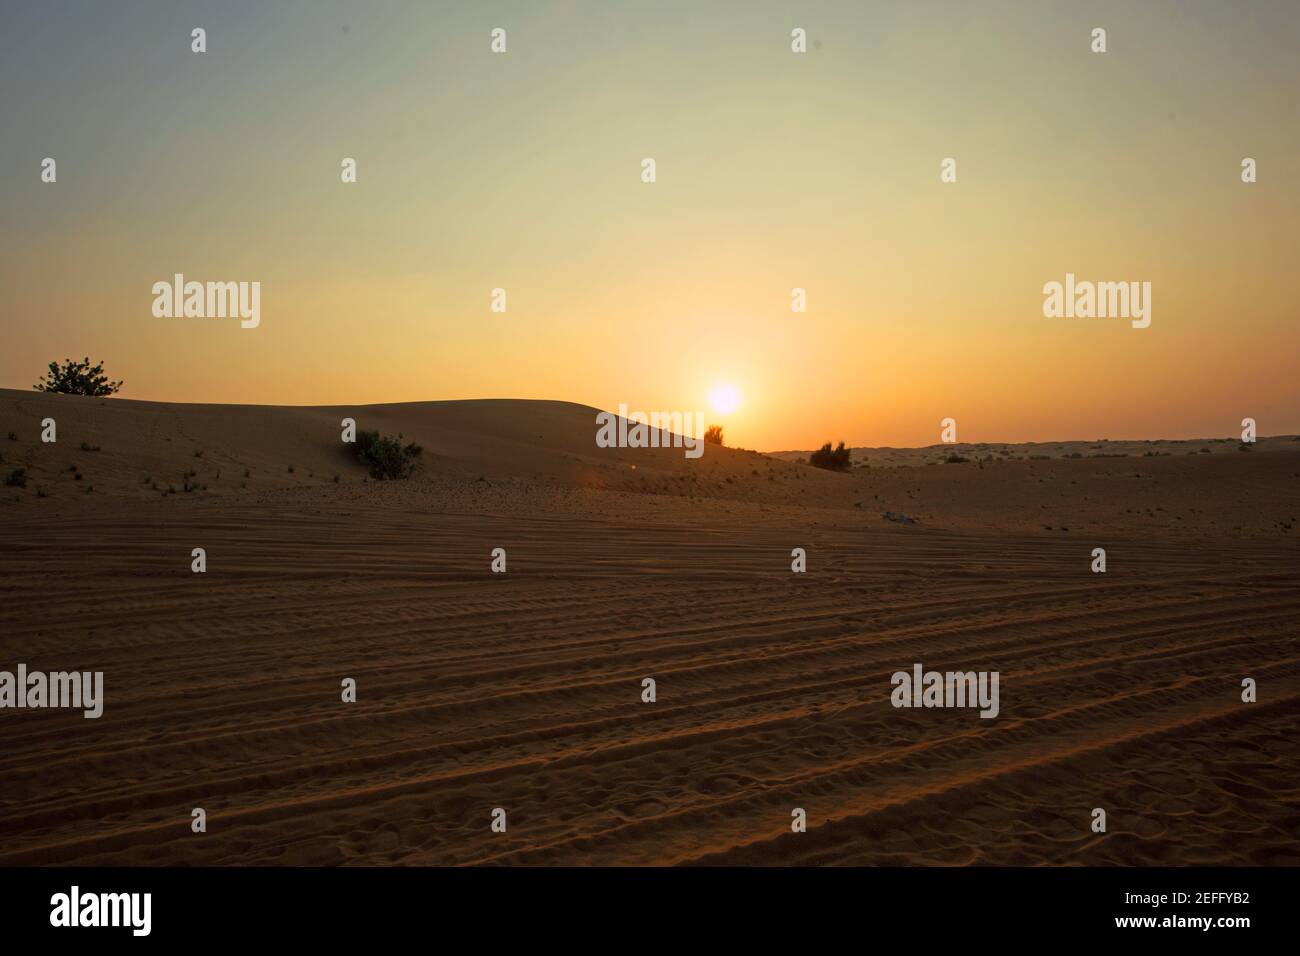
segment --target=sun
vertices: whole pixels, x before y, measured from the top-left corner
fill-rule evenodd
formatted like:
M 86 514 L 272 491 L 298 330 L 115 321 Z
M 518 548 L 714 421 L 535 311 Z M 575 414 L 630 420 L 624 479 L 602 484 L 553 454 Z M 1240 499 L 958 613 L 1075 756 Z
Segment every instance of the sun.
M 729 384 L 719 384 L 712 389 L 709 396 L 710 405 L 715 412 L 722 414 L 728 414 L 734 412 L 740 405 L 741 397 L 737 389 Z

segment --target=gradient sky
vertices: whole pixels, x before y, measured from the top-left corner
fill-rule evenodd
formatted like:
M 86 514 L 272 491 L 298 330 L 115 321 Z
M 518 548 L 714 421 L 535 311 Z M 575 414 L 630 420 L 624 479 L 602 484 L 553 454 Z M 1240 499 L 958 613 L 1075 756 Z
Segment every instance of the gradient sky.
M 0 387 L 29 388 L 52 358 L 101 356 L 128 398 L 194 402 L 333 404 L 487 397 L 545 398 L 645 410 L 706 409 L 711 388 L 731 382 L 744 400 L 723 422 L 729 443 L 764 449 L 805 448 L 833 438 L 861 446 L 937 443 L 941 418 L 957 418 L 961 441 L 1229 436 L 1249 414 L 1264 434 L 1300 433 L 1295 226 L 1300 217 L 1300 3 L 1280 2 L 675 2 L 59 2 L 0 5 Z M 1069 271 L 1083 279 L 1151 281 L 1154 321 L 1143 331 L 1120 319 L 1044 319 L 1042 287 Z M 235 320 L 153 318 L 151 285 L 178 272 L 190 279 L 262 282 L 261 328 L 242 331 Z M 509 53 L 489 53 L 489 31 L 508 29 Z M 1108 29 L 1109 53 L 1089 52 L 1092 27 Z M 358 159 L 359 183 L 340 183 L 341 158 Z M 509 312 L 489 312 L 490 289 L 507 288 Z M 1258 160 L 1259 183 L 1241 184 L 1240 160 Z M 808 289 L 808 313 L 790 313 L 793 286 Z M 788 50 L 794 26 L 808 30 L 808 54 Z M 640 183 L 640 159 L 657 159 L 658 183 Z M 940 183 L 939 162 L 957 158 L 958 183 Z M 58 160 L 58 184 L 39 181 L 44 156 Z M 192 27 L 208 30 L 208 53 L 190 52 Z

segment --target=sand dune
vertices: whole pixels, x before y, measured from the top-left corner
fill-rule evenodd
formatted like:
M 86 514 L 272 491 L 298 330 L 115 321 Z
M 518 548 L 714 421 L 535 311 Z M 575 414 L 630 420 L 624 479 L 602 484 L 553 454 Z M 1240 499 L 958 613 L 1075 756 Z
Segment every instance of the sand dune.
M 596 449 L 593 410 L 567 403 L 495 401 L 327 408 L 174 405 L 0 392 L 0 474 L 22 467 L 29 481 L 0 495 L 0 666 L 104 671 L 107 701 L 98 721 L 68 711 L 0 710 L 0 864 L 80 864 L 1299 863 L 1300 580 L 1294 516 L 1300 511 L 1300 443 L 1270 438 L 1248 453 L 896 465 L 836 475 L 750 452 L 712 448 L 697 462 L 672 449 Z M 982 721 L 974 711 L 894 709 L 889 674 L 912 666 L 1001 672 L 1001 715 Z M 376 483 L 338 445 L 342 416 L 425 445 L 420 471 L 408 482 Z M 40 419 L 57 418 L 58 444 L 39 443 Z M 808 549 L 808 573 L 790 573 L 791 548 Z M 1089 572 L 1091 548 L 1107 548 L 1107 574 Z M 492 548 L 508 550 L 508 573 L 489 573 Z M 191 548 L 207 549 L 208 573 L 190 573 Z M 191 808 L 207 809 L 208 833 L 190 832 Z M 1240 680 L 1258 681 L 1259 703 L 1241 703 Z M 1108 833 L 1088 829 L 1093 807 L 1107 808 Z M 791 808 L 807 809 L 808 833 L 791 833 Z M 492 808 L 508 810 L 507 833 L 490 832 Z M 342 678 L 358 681 L 357 703 L 340 702 Z M 640 702 L 642 678 L 657 680 L 658 702 Z M 881 520 L 883 510 L 909 512 L 915 525 Z

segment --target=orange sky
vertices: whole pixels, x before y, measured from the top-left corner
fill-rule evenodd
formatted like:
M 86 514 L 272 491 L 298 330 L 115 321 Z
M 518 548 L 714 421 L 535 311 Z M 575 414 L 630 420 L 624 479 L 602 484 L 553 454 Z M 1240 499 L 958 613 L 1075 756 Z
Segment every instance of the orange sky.
M 1207 2 L 1093 5 L 826 3 L 793 12 L 779 3 L 623 5 L 537 2 L 458 6 L 321 4 L 265 10 L 200 3 L 124 14 L 92 5 L 10 11 L 1 35 L 0 287 L 4 294 L 0 386 L 29 387 L 51 359 L 90 354 L 127 382 L 122 397 L 204 402 L 327 404 L 484 397 L 550 398 L 649 411 L 706 409 L 714 386 L 733 384 L 743 400 L 722 422 L 730 443 L 763 449 L 805 448 L 840 437 L 856 445 L 931 445 L 945 416 L 956 418 L 961 441 L 1232 436 L 1250 415 L 1264 434 L 1300 432 L 1293 252 L 1299 209 L 1295 47 L 1300 8 L 1279 1 L 1236 13 Z M 236 320 L 153 318 L 151 286 L 179 271 L 188 279 L 261 282 L 261 325 L 244 331 Z M 1085 280 L 1152 282 L 1152 327 L 1134 330 L 1125 319 L 1045 319 L 1042 286 L 1070 272 Z M 1108 53 L 1089 52 L 1090 29 L 1108 28 Z M 489 52 L 491 27 L 508 29 L 508 53 Z M 209 52 L 189 51 L 192 26 L 207 27 Z M 808 30 L 809 53 L 790 53 L 789 30 Z M 340 183 L 341 158 L 357 158 L 358 183 Z M 57 158 L 58 183 L 39 181 L 43 157 Z M 957 158 L 957 183 L 940 183 L 939 162 Z M 1258 160 L 1259 182 L 1240 182 L 1244 156 Z M 640 182 L 641 158 L 656 158 L 658 182 Z M 807 289 L 808 312 L 790 312 L 794 286 Z M 494 287 L 507 289 L 507 313 L 489 311 Z

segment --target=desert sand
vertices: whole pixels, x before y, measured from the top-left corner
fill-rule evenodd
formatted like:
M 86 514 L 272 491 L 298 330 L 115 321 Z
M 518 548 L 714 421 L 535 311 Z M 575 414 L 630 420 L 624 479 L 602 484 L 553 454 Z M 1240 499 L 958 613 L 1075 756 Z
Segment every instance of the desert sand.
M 830 474 L 779 456 L 712 446 L 695 462 L 676 449 L 597 449 L 593 409 L 561 402 L 485 401 L 300 408 L 163 404 L 0 391 L 0 476 L 22 467 L 25 484 L 0 487 L 0 669 L 103 670 L 106 701 L 98 721 L 69 710 L 0 710 L 0 864 L 1294 864 L 1300 862 L 1300 531 L 1300 440 L 1269 436 L 1244 453 L 1235 441 L 959 446 L 966 463 L 936 464 L 954 449 L 858 450 L 851 474 Z M 919 662 L 932 669 L 999 671 L 1001 713 L 891 707 L 890 674 Z M 420 466 L 409 481 L 376 483 L 338 441 L 342 417 L 424 445 Z M 58 443 L 40 443 L 40 420 L 57 419 Z M 791 573 L 791 549 L 807 549 L 807 573 Z M 191 573 L 192 548 L 207 549 L 207 573 Z M 508 572 L 490 573 L 492 549 L 507 550 Z M 1258 681 L 1258 703 L 1242 703 L 1242 678 Z M 1094 547 L 1107 549 L 1107 573 L 1090 572 Z M 194 807 L 207 810 L 207 833 L 190 832 Z M 807 833 L 790 831 L 794 807 L 807 810 Z M 340 701 L 342 679 L 356 679 L 357 702 Z M 1095 807 L 1107 810 L 1107 833 L 1089 829 Z M 495 807 L 508 811 L 506 833 L 489 828 Z M 657 702 L 641 702 L 644 677 L 657 681 Z

